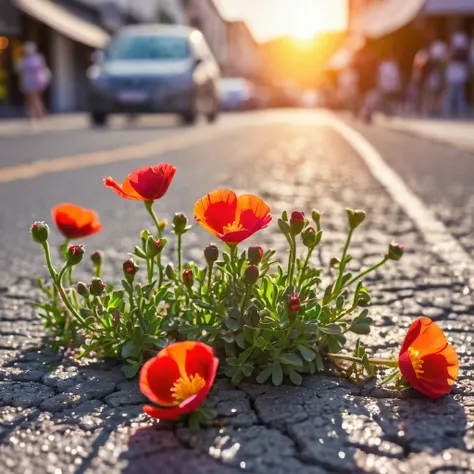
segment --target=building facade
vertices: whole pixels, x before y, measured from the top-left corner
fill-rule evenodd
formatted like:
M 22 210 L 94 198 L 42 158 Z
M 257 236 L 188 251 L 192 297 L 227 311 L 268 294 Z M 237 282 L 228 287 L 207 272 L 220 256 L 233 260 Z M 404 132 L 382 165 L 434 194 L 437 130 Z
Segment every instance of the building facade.
M 226 70 L 228 66 L 229 53 L 227 39 L 227 23 L 223 18 L 212 0 L 187 0 L 184 2 L 185 8 L 185 23 L 198 29 L 202 32 L 222 71 Z
M 248 79 L 258 79 L 261 75 L 261 70 L 262 62 L 260 46 L 256 41 L 250 31 L 246 23 L 242 21 L 228 21 L 227 26 L 228 60 L 226 67 L 223 71 L 223 74 L 230 77 L 244 77 Z

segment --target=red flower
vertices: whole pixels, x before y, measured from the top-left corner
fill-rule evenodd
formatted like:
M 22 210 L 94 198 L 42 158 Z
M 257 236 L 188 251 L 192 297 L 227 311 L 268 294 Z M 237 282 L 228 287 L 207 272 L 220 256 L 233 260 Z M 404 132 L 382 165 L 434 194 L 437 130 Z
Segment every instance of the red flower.
M 203 343 L 190 341 L 173 343 L 160 351 L 156 357 L 146 362 L 141 371 L 139 382 L 141 392 L 153 403 L 161 406 L 144 405 L 144 411 L 150 416 L 161 419 L 175 419 L 181 415 L 195 411 L 205 399 L 213 384 L 219 361 L 214 355 L 212 348 Z
M 110 177 L 105 178 L 104 182 L 105 186 L 113 189 L 120 197 L 131 200 L 152 201 L 159 199 L 165 195 L 176 172 L 176 168 L 169 164 L 160 164 L 154 167 L 144 167 L 136 170 L 129 174 L 120 186 Z
M 215 236 L 230 245 L 235 245 L 243 241 L 248 238 L 256 232 L 266 227 L 271 221 L 270 209 L 265 202 L 256 196 L 248 194 L 240 195 L 238 198 L 235 193 L 229 190 L 222 189 L 213 192 L 202 198 L 196 203 L 194 208 L 195 220 L 200 223 L 203 227 Z
M 52 217 L 59 231 L 68 239 L 72 239 L 86 237 L 96 233 L 102 230 L 102 225 L 99 221 L 98 215 L 95 211 L 77 206 L 73 204 L 64 203 L 57 206 L 52 209 Z
M 412 387 L 431 398 L 438 398 L 450 392 L 452 386 L 458 375 L 459 363 L 455 349 L 448 342 L 441 328 L 427 317 L 421 317 L 412 324 L 409 329 L 399 353 L 399 367 L 403 375 Z

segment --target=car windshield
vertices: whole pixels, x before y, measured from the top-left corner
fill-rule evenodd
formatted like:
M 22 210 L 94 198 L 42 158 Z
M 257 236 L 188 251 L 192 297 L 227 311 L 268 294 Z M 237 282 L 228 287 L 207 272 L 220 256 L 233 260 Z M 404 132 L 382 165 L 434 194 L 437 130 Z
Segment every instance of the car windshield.
M 186 59 L 189 55 L 188 41 L 185 37 L 170 37 L 154 35 L 147 36 L 145 35 L 122 35 L 113 40 L 106 52 L 106 58 L 110 60 L 175 60 Z

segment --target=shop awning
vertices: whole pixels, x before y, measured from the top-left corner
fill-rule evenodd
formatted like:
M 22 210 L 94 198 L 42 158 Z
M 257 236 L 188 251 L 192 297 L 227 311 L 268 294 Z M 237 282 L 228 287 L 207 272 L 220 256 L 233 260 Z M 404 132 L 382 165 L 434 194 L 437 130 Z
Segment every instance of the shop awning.
M 419 14 L 425 5 L 426 0 L 384 0 L 383 2 L 375 3 L 368 8 L 366 13 L 357 21 L 357 31 L 367 37 L 376 39 L 387 35 L 398 30 L 413 21 Z
M 22 11 L 67 37 L 77 42 L 84 44 L 93 48 L 102 49 L 108 42 L 110 38 L 109 34 L 101 28 L 77 16 L 63 8 L 48 0 L 13 0 L 13 4 Z

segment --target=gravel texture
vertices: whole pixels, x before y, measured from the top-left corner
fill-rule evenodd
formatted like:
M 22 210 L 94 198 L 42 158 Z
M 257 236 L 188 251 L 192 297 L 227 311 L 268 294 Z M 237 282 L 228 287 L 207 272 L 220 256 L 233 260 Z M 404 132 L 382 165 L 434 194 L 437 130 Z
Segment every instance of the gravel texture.
M 271 206 L 275 217 L 283 208 L 311 210 L 315 206 L 323 212 L 323 262 L 340 253 L 346 230 L 345 207 L 366 208 L 369 218 L 354 239 L 352 268 L 373 263 L 385 252 L 392 237 L 404 243 L 408 252 L 400 263 L 391 262 L 369 278 L 373 301 L 370 314 L 378 322 L 371 335 L 364 340 L 372 351 L 383 357 L 396 353 L 411 322 L 424 313 L 440 324 L 458 351 L 461 366 L 460 377 L 451 394 L 433 402 L 410 390 L 399 392 L 368 386 L 357 386 L 331 375 L 306 377 L 301 387 L 285 385 L 279 388 L 246 384 L 234 389 L 225 379 L 218 379 L 212 399 L 220 415 L 214 427 L 194 436 L 183 426 L 150 420 L 140 409 L 144 400 L 134 380 L 128 382 L 113 361 L 74 360 L 45 349 L 41 322 L 29 305 L 38 294 L 30 277 L 3 277 L 0 293 L 0 472 L 16 474 L 153 473 L 225 474 L 238 472 L 323 474 L 338 473 L 474 473 L 474 359 L 472 353 L 474 301 L 463 277 L 449 273 L 435 254 L 431 254 L 413 225 L 369 174 L 359 158 L 339 136 L 324 127 L 270 125 L 260 129 L 261 147 L 252 147 L 253 153 L 244 158 L 245 170 L 222 179 L 232 188 L 259 193 Z M 285 251 L 285 242 L 274 223 L 269 229 L 253 240 Z M 200 245 L 208 240 L 201 231 L 190 237 L 196 247 L 191 256 L 198 258 Z M 129 249 L 122 246 L 107 256 L 112 257 Z

